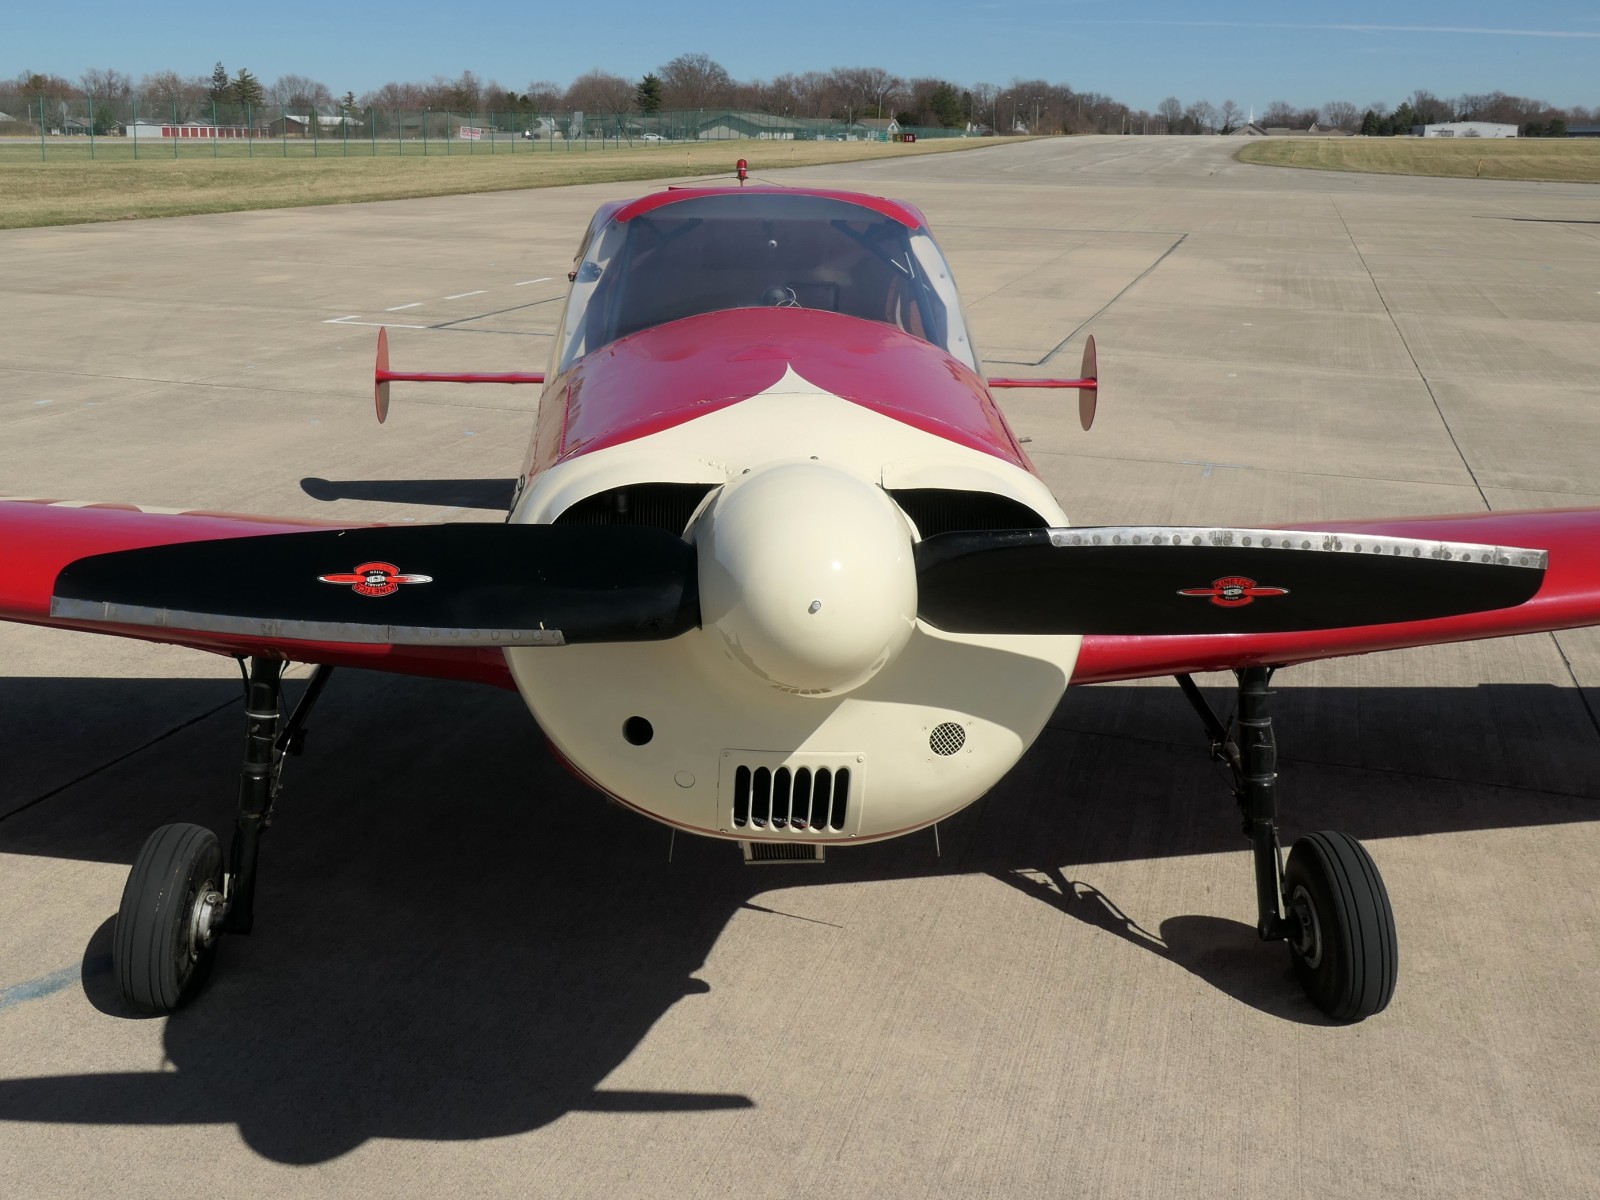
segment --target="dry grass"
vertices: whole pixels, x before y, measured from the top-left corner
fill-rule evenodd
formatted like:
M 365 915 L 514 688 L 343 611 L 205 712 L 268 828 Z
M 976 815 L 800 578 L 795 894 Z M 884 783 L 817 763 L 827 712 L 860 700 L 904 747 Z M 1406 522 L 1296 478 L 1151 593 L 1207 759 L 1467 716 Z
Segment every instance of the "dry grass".
M 641 180 L 729 173 L 739 156 L 748 159 L 751 175 L 784 167 L 951 152 L 1000 144 L 994 139 L 941 139 L 913 144 L 720 142 L 642 146 L 628 149 L 391 157 L 249 158 L 150 158 L 135 162 L 25 162 L 22 147 L 0 147 L 0 229 L 271 208 L 318 205 L 629 180 Z
M 1413 175 L 1543 181 L 1600 182 L 1600 139 L 1275 138 L 1250 141 L 1235 155 L 1240 162 L 1314 169 Z

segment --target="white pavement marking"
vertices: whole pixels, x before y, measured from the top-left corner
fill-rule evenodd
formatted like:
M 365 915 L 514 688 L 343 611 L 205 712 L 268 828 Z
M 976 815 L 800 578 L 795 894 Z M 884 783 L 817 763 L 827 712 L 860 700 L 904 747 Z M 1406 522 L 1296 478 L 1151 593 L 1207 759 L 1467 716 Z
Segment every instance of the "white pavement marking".
M 405 304 L 385 309 L 386 312 L 391 312 L 400 311 L 414 307 L 420 306 L 423 302 L 414 302 L 409 304 Z
M 361 321 L 354 319 L 361 314 L 354 314 L 350 316 L 325 320 L 321 323 L 334 323 L 359 326 L 384 327 L 398 329 L 426 329 L 431 327 L 414 325 L 394 324 L 383 322 L 369 322 Z
M 473 291 L 447 296 L 443 299 L 451 300 L 484 294 L 487 289 L 481 289 Z
M 525 286 L 530 284 L 549 281 L 552 277 L 540 277 L 540 278 L 521 281 L 514 284 L 514 286 Z

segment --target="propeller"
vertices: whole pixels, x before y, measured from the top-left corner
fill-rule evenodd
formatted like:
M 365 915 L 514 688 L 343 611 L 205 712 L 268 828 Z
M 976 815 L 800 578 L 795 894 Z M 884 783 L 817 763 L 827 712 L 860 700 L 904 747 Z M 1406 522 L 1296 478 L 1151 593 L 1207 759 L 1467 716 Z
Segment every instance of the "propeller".
M 701 624 L 695 547 L 668 531 L 651 527 L 457 523 L 305 532 L 190 542 L 99 554 L 73 561 L 57 576 L 50 615 L 62 619 L 303 640 L 406 645 L 549 645 L 670 639 Z M 937 628 L 956 633 L 1150 635 L 1289 632 L 1435 619 L 1521 605 L 1541 586 L 1547 555 L 1538 550 L 1322 532 L 1170 527 L 1107 527 L 946 533 L 916 544 L 917 616 Z
M 669 531 L 641 526 L 582 526 L 459 523 L 306 532 L 191 542 L 107 553 L 73 561 L 56 578 L 51 613 L 58 618 L 308 640 L 407 645 L 539 645 L 667 639 L 699 625 L 699 608 L 694 549 Z
M 944 533 L 928 538 L 916 546 L 919 617 L 940 629 L 958 633 L 1146 635 L 1287 632 L 1427 620 L 1514 606 L 1531 599 L 1541 586 L 1547 557 L 1545 551 L 1322 532 L 1166 527 L 1111 527 Z

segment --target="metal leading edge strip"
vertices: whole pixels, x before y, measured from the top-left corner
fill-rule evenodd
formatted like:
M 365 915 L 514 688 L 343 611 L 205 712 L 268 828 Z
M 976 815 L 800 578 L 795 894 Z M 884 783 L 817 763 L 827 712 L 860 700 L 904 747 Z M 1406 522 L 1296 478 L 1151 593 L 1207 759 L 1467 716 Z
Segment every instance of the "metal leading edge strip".
M 1317 551 L 1417 558 L 1501 565 L 1541 570 L 1548 569 L 1548 552 L 1543 550 L 1322 531 L 1157 526 L 1153 527 L 1111 527 L 1049 528 L 1051 545 L 1061 548 L 1092 546 L 1130 546 L 1225 547 L 1235 549 Z
M 441 628 L 346 622 L 324 622 L 254 618 L 52 597 L 50 615 L 55 618 L 186 631 L 311 641 L 368 644 L 477 646 L 561 646 L 567 644 L 561 630 L 537 629 Z

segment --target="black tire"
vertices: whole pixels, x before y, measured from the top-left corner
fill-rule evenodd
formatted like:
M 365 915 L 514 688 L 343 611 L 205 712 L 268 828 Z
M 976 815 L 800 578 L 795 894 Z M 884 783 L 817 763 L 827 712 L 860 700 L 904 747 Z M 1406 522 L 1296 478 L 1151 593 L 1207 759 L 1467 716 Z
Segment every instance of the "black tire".
M 155 830 L 140 850 L 125 886 L 113 933 L 112 955 L 113 971 L 122 997 L 130 1004 L 149 1013 L 171 1013 L 195 995 L 209 976 L 215 953 L 215 941 L 199 941 L 194 935 L 195 912 L 210 892 L 220 891 L 223 882 L 221 850 L 216 836 L 206 828 L 191 824 L 170 824 Z
M 1382 1011 L 1392 999 L 1398 976 L 1398 941 L 1391 905 L 1378 869 L 1365 848 L 1354 838 L 1339 832 L 1316 832 L 1300 838 L 1293 845 L 1284 874 L 1284 895 L 1290 929 L 1290 947 L 1296 974 L 1312 1002 L 1333 1020 L 1356 1022 Z

